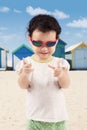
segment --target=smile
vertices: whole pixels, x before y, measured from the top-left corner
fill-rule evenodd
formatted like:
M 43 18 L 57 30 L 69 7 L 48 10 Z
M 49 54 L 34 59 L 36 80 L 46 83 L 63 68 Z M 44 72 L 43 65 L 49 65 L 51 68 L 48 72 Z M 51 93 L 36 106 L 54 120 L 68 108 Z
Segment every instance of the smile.
M 48 54 L 48 52 L 44 52 L 46 53 L 40 53 L 42 54 L 45 55 L 43 54 Z

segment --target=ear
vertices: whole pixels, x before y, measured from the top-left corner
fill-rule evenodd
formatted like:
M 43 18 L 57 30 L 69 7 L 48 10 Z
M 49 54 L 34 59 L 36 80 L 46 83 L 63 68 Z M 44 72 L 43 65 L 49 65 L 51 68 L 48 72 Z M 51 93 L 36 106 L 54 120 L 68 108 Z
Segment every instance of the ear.
M 55 45 L 56 47 L 59 40 L 59 36 L 56 40 L 56 45 Z
M 31 38 L 28 34 L 28 39 L 31 45 L 31 42 L 32 44 Z
M 57 44 L 59 40 L 60 39 L 58 35 L 58 39 L 57 37 L 56 42 Z

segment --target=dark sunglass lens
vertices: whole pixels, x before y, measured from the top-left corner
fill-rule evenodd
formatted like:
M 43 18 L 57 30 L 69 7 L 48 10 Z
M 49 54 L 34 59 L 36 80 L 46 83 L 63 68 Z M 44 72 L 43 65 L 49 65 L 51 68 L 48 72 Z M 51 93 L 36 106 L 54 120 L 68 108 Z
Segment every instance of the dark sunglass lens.
M 57 43 L 55 42 L 48 42 L 47 45 L 49 47 L 53 46 Z
M 37 41 L 32 41 L 33 45 L 38 46 L 38 47 L 41 46 L 41 43 Z

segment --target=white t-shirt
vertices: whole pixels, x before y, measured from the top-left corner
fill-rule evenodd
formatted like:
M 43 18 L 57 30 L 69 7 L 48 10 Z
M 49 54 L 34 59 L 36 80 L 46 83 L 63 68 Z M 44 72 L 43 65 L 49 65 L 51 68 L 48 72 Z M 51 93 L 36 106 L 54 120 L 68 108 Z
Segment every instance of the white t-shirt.
M 52 60 L 45 63 L 38 62 L 31 58 L 32 57 L 27 57 L 26 59 L 30 64 L 31 62 L 33 70 L 32 72 L 29 76 L 30 83 L 30 87 L 31 88 L 27 89 L 27 119 L 37 120 L 37 121 L 54 122 L 63 121 L 68 119 L 68 116 L 65 103 L 65 99 L 63 91 L 63 89 L 58 87 L 58 78 L 56 77 L 54 77 L 54 71 L 47 65 L 51 65 L 57 67 L 58 67 L 58 62 L 60 58 L 58 58 L 54 57 Z M 61 59 L 61 66 L 64 67 L 69 70 L 69 66 L 68 62 L 64 59 Z M 22 67 L 23 63 L 21 60 L 21 63 L 19 67 L 17 67 L 17 71 L 20 71 Z

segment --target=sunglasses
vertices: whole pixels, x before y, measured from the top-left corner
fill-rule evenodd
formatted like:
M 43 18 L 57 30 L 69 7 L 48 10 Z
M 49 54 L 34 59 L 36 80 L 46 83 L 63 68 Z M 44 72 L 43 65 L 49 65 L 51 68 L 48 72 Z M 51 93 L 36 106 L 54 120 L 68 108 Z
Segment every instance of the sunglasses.
M 51 41 L 45 42 L 32 40 L 32 39 L 31 37 L 31 41 L 34 46 L 40 47 L 44 44 L 48 47 L 50 47 L 55 46 L 56 42 L 57 41 Z

